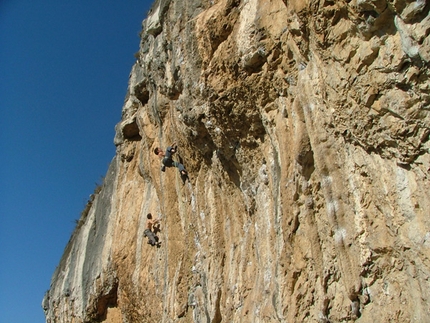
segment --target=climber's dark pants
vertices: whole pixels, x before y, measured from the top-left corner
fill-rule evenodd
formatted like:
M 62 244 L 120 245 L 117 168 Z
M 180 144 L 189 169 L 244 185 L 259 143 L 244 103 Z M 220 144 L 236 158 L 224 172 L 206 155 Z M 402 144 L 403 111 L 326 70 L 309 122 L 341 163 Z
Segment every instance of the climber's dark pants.
M 147 229 L 144 231 L 144 235 L 147 237 L 148 237 L 149 242 L 151 245 L 155 245 L 157 243 L 155 234 L 149 229 Z
M 178 168 L 179 172 L 182 173 L 182 171 L 185 171 L 185 169 L 184 165 L 178 162 L 174 161 L 170 158 L 163 158 L 162 162 L 164 166 L 169 167 L 174 167 Z

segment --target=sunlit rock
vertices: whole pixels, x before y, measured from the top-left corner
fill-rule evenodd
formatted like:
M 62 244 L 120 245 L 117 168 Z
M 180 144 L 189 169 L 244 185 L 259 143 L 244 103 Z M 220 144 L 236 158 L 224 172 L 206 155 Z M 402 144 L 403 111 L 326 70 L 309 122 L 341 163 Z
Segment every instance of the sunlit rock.
M 48 323 L 126 322 L 429 322 L 430 268 L 429 102 L 429 10 L 424 1 L 383 0 L 323 1 L 250 0 L 184 1 L 157 1 L 143 24 L 141 46 L 131 74 L 122 116 L 116 128 L 117 153 L 100 188 L 79 221 L 55 273 L 43 303 Z M 174 167 L 160 171 L 160 161 L 153 151 L 157 147 L 165 148 L 176 141 L 179 152 L 173 157 L 184 164 L 190 176 L 185 181 Z M 144 234 L 148 212 L 161 219 L 158 248 L 149 245 Z

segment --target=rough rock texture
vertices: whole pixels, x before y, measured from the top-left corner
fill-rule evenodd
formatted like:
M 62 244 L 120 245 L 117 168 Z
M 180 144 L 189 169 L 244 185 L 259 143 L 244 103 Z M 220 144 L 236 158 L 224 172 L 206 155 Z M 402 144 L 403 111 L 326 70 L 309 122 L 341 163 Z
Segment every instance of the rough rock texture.
M 158 0 L 143 23 L 139 57 L 131 72 L 122 118 L 116 129 L 117 151 L 100 192 L 95 195 L 68 244 L 43 303 L 48 323 L 111 322 L 430 322 L 430 191 L 429 178 L 430 86 L 429 77 L 430 45 L 430 3 L 423 0 L 337 0 Z M 179 155 L 191 175 L 184 184 L 175 168 L 160 172 L 160 161 L 152 151 L 157 146 L 165 147 L 176 140 L 179 147 Z M 149 246 L 143 234 L 148 211 L 161 218 L 160 248 Z

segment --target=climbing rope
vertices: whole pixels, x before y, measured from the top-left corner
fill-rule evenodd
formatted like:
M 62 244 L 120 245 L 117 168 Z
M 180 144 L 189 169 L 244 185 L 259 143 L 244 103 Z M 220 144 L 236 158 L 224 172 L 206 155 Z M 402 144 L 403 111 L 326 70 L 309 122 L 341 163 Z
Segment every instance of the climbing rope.
M 156 190 L 156 185 L 154 185 L 155 189 L 157 193 L 159 204 L 158 202 L 157 218 L 161 220 L 165 218 L 165 199 L 163 187 L 163 177 L 161 173 L 163 172 L 159 171 L 159 191 Z M 154 101 L 153 105 L 150 109 L 154 115 L 154 117 L 159 126 L 158 137 L 159 142 L 161 145 L 163 135 L 163 131 L 162 124 L 158 111 L 156 110 L 158 105 L 156 84 L 150 83 L 152 87 Z M 143 136 L 146 153 L 146 159 L 148 172 L 150 175 L 150 168 L 153 163 L 154 159 L 150 159 L 153 153 L 145 136 Z M 167 230 L 162 230 L 164 235 L 163 240 L 167 242 Z
M 177 139 L 177 132 L 175 128 L 174 115 L 174 106 L 172 103 L 170 106 L 170 112 L 169 110 L 170 118 L 169 117 L 171 132 L 173 136 L 173 143 L 174 143 L 178 144 Z M 175 177 L 175 182 L 176 192 L 181 192 L 180 182 L 179 181 L 181 178 L 181 174 L 177 171 Z M 177 195 L 179 200 L 180 198 L 179 205 L 180 210 L 180 215 L 184 213 L 182 200 L 182 196 Z M 186 220 L 184 224 L 184 230 L 186 225 L 186 224 Z M 174 159 L 179 159 L 178 163 L 179 161 L 180 163 L 180 158 L 176 158 Z M 172 157 L 177 154 L 177 151 Z M 183 219 L 185 217 L 179 216 Z

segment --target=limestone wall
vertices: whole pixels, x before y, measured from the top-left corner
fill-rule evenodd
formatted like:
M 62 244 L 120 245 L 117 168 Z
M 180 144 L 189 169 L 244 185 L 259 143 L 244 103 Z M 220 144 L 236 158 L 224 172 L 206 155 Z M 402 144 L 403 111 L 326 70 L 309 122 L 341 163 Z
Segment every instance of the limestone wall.
M 202 0 L 198 1 L 160 0 L 155 3 L 147 19 L 143 21 L 139 57 L 132 68 L 122 119 L 116 127 L 117 152 L 100 193 L 96 196 L 90 210 L 72 236 L 43 302 L 48 323 L 112 322 L 376 322 L 430 322 L 430 272 L 429 115 L 430 5 L 426 1 L 380 0 L 333 1 L 325 0 Z M 177 170 L 172 167 L 161 173 L 159 160 L 152 149 L 167 146 L 173 142 L 178 143 L 178 156 L 189 172 L 189 180 L 183 182 Z M 160 247 L 151 247 L 143 235 L 147 212 L 161 218 Z

